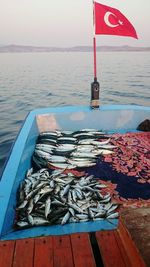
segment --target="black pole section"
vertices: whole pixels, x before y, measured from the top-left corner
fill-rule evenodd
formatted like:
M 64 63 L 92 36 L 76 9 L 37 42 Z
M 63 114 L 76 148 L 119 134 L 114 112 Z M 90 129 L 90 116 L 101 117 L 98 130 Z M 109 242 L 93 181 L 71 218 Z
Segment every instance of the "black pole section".
M 98 81 L 97 82 L 97 77 L 94 77 L 94 82 L 91 83 L 91 108 L 96 109 L 94 108 L 99 108 L 100 102 L 99 104 L 99 99 L 100 85 Z

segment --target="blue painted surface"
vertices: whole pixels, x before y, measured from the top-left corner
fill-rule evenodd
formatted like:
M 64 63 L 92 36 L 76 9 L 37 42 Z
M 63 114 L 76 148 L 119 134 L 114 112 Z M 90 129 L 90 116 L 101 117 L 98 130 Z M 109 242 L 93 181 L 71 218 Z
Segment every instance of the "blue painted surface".
M 14 219 L 14 208 L 16 205 L 16 192 L 18 187 L 17 186 L 19 182 L 23 179 L 26 171 L 30 165 L 30 156 L 25 160 L 23 162 L 23 158 L 25 154 L 23 153 L 25 149 L 29 149 L 26 145 L 27 141 L 30 136 L 29 134 L 32 129 L 33 125 L 37 130 L 37 127 L 35 122 L 35 118 L 31 113 L 27 118 L 14 145 L 13 149 L 8 161 L 5 169 L 3 173 L 0 185 L 0 215 L 1 213 L 0 220 L 0 235 L 2 235 L 6 229 L 9 231 Z M 30 153 L 31 152 L 32 155 L 34 147 Z M 32 141 L 35 142 L 35 140 Z M 38 131 L 37 134 L 38 136 Z
M 35 115 L 42 114 L 51 113 L 70 112 L 87 111 L 91 112 L 92 111 L 90 107 L 88 106 L 68 106 L 64 107 L 50 108 L 36 109 L 34 110 L 30 113 Z M 98 110 L 104 111 L 113 110 L 143 110 L 150 111 L 150 107 L 141 106 L 133 105 L 104 105 L 106 106 L 101 106 Z
M 37 137 L 39 134 L 38 129 L 36 123 L 36 121 L 34 120 L 28 136 L 27 137 L 23 151 L 21 159 L 19 165 L 16 175 L 13 185 L 13 187 L 10 196 L 8 206 L 6 213 L 7 215 L 4 221 L 2 232 L 4 232 L 4 233 L 12 230 L 13 224 L 12 218 L 16 217 L 15 216 L 15 211 L 14 207 L 16 206 L 16 201 L 17 201 L 16 197 L 17 197 L 16 191 L 19 186 L 20 182 L 24 179 L 26 172 L 26 170 L 30 168 L 31 166 L 31 157 L 33 153 Z M 12 208 L 12 204 L 13 202 L 13 206 Z
M 62 226 L 62 225 L 43 226 L 39 227 L 35 227 L 30 229 L 22 230 L 14 232 L 11 232 L 1 237 L 1 240 L 8 240 L 21 239 L 30 237 L 34 237 L 52 235 L 63 235 L 75 233 L 86 232 L 93 232 L 103 230 L 109 230 L 116 229 L 118 225 L 118 220 L 116 219 L 112 219 L 114 220 L 110 220 L 110 222 L 105 220 L 105 221 L 88 222 L 74 223 L 66 224 Z
M 87 231 L 95 231 L 105 229 L 113 229 L 118 224 L 116 219 L 115 225 L 106 221 L 94 222 L 89 222 L 81 224 L 71 224 L 63 226 L 38 227 L 36 228 L 14 232 L 12 228 L 15 214 L 16 198 L 17 189 L 20 181 L 24 179 L 25 173 L 30 166 L 31 156 L 34 150 L 35 142 L 39 132 L 36 122 L 36 116 L 40 114 L 52 114 L 61 129 L 80 129 L 90 125 L 90 129 L 92 125 L 96 128 L 99 128 L 104 123 L 109 122 L 111 115 L 114 120 L 113 123 L 114 127 L 110 131 L 114 132 L 116 127 L 117 131 L 127 132 L 129 125 L 130 127 L 130 131 L 135 131 L 135 127 L 132 127 L 144 118 L 146 119 L 150 112 L 150 107 L 134 106 L 103 106 L 98 110 L 92 110 L 88 107 L 72 107 L 52 108 L 40 109 L 30 112 L 25 122 L 13 147 L 12 152 L 6 166 L 1 179 L 0 186 L 0 236 L 4 239 L 15 238 L 21 238 L 31 236 L 38 236 L 50 234 L 58 234 Z M 125 128 L 120 128 L 117 126 L 119 122 L 123 123 L 120 118 L 116 119 L 119 113 L 119 110 L 126 119 L 126 116 L 131 115 L 130 120 L 125 123 Z M 79 114 L 77 120 L 71 117 Z

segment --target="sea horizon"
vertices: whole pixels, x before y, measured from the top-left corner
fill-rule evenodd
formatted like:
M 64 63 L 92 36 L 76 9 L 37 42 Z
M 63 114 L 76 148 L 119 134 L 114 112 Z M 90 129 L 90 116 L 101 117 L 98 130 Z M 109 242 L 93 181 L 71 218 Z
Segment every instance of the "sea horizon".
M 0 53 L 12 53 L 16 52 L 20 53 L 29 52 L 92 52 L 93 50 L 93 46 L 89 45 L 78 45 L 65 47 L 61 46 L 49 46 L 23 45 L 13 44 L 9 44 L 7 45 L 0 45 Z M 150 50 L 150 46 L 144 46 L 146 47 L 141 46 L 137 46 L 121 45 L 115 46 L 117 45 L 103 45 L 99 46 L 99 44 L 96 49 L 98 53 L 99 52 L 143 52 L 149 52 Z

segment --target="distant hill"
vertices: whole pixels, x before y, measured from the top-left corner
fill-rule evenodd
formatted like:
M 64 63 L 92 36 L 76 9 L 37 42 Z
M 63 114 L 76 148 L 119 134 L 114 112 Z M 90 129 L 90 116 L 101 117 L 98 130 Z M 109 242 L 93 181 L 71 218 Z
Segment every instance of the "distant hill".
M 8 45 L 4 46 L 0 46 L 0 53 L 25 53 L 29 52 L 33 53 L 38 52 L 89 52 L 93 51 L 93 47 L 91 46 L 83 46 L 65 47 L 66 48 L 58 47 L 46 47 L 34 46 L 16 45 Z M 141 52 L 146 51 L 150 51 L 150 47 L 140 47 L 122 46 L 97 46 L 97 51 L 100 52 L 114 52 L 119 51 L 117 52 L 124 51 L 136 51 Z

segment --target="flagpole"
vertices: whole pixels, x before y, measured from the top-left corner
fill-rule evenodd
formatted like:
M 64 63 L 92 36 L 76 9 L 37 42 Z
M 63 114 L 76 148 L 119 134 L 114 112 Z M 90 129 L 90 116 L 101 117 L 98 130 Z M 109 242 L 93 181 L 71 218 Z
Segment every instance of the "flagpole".
M 99 108 L 99 84 L 97 80 L 97 69 L 96 52 L 96 43 L 95 26 L 95 1 L 93 0 L 93 48 L 94 64 L 94 82 L 91 83 L 91 108 Z
M 96 80 L 97 82 L 97 67 L 96 52 L 96 41 L 95 26 L 95 1 L 93 0 L 93 48 L 94 62 L 94 82 Z
M 97 66 L 96 53 L 96 38 L 94 34 L 93 39 L 93 47 L 94 61 L 94 81 L 97 81 Z

